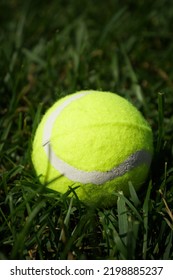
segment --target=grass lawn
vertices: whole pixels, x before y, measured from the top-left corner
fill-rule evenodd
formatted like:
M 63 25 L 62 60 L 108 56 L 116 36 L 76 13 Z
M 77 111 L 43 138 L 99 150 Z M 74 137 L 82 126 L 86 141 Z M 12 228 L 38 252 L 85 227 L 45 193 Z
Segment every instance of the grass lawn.
M 63 0 L 52 1 L 12 0 L 1 0 L 0 7 L 0 259 L 164 259 L 173 259 L 173 108 L 173 8 L 172 1 L 166 0 L 148 1 L 122 0 L 69 1 Z M 82 89 L 92 89 L 116 92 L 130 101 L 139 109 L 151 125 L 154 137 L 154 155 L 149 177 L 139 193 L 136 193 L 132 185 L 130 198 L 119 194 L 117 205 L 111 208 L 103 209 L 87 207 L 80 202 L 70 198 L 68 194 L 62 195 L 46 190 L 39 182 L 31 162 L 31 152 L 34 133 L 44 113 L 58 98 Z

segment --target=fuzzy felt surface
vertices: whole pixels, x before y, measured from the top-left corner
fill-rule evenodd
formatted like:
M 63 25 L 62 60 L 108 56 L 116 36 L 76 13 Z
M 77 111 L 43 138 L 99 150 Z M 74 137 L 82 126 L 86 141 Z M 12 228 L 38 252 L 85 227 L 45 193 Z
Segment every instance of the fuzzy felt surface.
M 88 93 L 80 98 L 69 103 L 61 112 L 54 122 L 52 128 L 50 140 L 51 146 L 56 155 L 65 162 L 77 169 L 88 172 L 97 171 L 105 172 L 121 164 L 129 156 L 137 151 L 146 150 L 152 154 L 153 146 L 152 132 L 150 126 L 137 109 L 125 99 L 116 94 L 108 92 L 88 91 Z M 137 189 L 145 180 L 150 167 L 145 164 L 138 167 L 117 179 L 106 182 L 103 186 L 95 186 L 92 184 L 83 185 L 76 181 L 74 182 L 65 177 L 52 166 L 43 148 L 42 143 L 43 133 L 46 121 L 51 114 L 67 100 L 72 96 L 78 95 L 82 92 L 79 92 L 61 99 L 54 104 L 45 114 L 36 132 L 33 144 L 32 159 L 35 168 L 38 175 L 41 175 L 41 181 L 49 182 L 56 178 L 58 179 L 51 183 L 50 182 L 49 187 L 60 192 L 66 192 L 69 186 L 79 185 L 80 186 L 76 191 L 80 199 L 87 201 L 88 196 L 90 201 L 98 201 L 103 200 L 103 193 L 105 193 L 104 199 L 108 200 L 112 192 L 118 190 L 124 190 L 127 194 L 128 182 L 131 181 Z

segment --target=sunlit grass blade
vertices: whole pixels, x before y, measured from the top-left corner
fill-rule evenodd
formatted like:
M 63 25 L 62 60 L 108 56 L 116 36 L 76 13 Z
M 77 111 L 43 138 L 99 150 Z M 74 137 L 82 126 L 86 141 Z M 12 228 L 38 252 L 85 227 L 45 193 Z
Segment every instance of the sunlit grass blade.
M 128 224 L 128 219 L 127 210 L 125 202 L 126 201 L 122 199 L 122 196 L 119 196 L 117 200 L 117 204 L 118 218 L 119 230 L 119 234 L 122 240 L 127 247 L 127 240 Z M 123 193 L 122 194 L 123 196 Z
M 129 190 L 131 199 L 135 207 L 139 206 L 141 203 L 139 199 L 136 191 L 132 183 L 130 181 L 129 183 Z
M 135 259 L 135 254 L 136 248 L 138 245 L 139 240 L 138 238 L 140 226 L 140 222 L 136 220 L 131 216 L 129 216 L 128 219 L 128 225 L 127 242 L 127 253 L 128 251 L 127 259 Z

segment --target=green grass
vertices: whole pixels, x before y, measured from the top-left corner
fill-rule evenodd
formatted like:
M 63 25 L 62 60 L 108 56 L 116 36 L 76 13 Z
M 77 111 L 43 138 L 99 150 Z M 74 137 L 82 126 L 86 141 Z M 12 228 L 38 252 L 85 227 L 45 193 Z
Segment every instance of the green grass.
M 172 115 L 173 101 L 173 62 L 172 23 L 173 7 L 171 1 L 162 0 L 154 1 L 115 0 L 101 1 L 50 1 L 36 1 L 2 0 L 0 6 L 0 133 L 0 259 L 173 259 L 173 119 Z M 80 89 L 98 89 L 116 92 L 131 101 L 143 114 L 150 123 L 153 130 L 155 152 L 149 177 L 142 189 L 137 195 L 131 183 L 129 186 L 131 195 L 128 199 L 121 193 L 117 193 L 118 198 L 117 205 L 108 209 L 94 209 L 87 207 L 77 200 L 69 197 L 69 193 L 62 195 L 49 191 L 40 185 L 33 168 L 30 155 L 34 133 L 43 113 L 59 98 Z

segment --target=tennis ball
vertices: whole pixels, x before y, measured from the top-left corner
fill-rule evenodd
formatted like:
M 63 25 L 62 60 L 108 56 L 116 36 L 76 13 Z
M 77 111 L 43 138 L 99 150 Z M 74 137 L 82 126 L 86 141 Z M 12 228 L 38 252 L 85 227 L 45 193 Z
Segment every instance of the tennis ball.
M 70 187 L 75 189 L 78 198 L 87 204 L 99 206 L 112 206 L 116 201 L 116 196 L 114 193 L 121 190 L 123 193 L 128 195 L 129 185 L 131 181 L 137 191 L 145 181 L 150 167 L 152 156 L 153 147 L 152 132 L 150 126 L 137 109 L 125 99 L 114 93 L 89 90 L 90 91 L 81 91 L 67 96 L 57 101 L 46 113 L 43 117 L 37 129 L 33 143 L 32 159 L 37 175 L 40 176 L 40 181 L 45 184 L 50 188 L 61 193 L 65 193 Z

